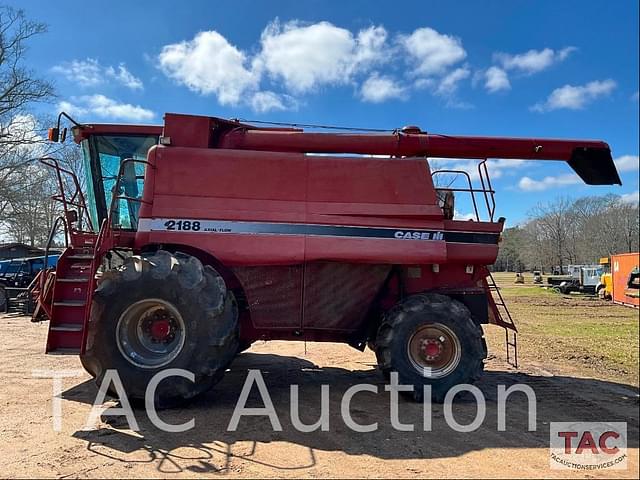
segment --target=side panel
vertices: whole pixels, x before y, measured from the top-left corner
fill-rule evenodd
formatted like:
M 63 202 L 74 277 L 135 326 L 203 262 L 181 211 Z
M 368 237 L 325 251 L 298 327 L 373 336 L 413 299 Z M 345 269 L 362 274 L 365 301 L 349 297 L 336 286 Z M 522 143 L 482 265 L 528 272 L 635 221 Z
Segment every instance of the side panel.
M 304 155 L 261 152 L 255 154 L 239 151 L 224 151 L 202 148 L 158 147 L 151 149 L 148 160 L 155 166 L 148 170 L 145 182 L 144 198 L 148 203 L 141 206 L 141 222 L 137 233 L 136 244 L 140 246 L 151 244 L 187 244 L 208 252 L 227 266 L 301 264 L 304 260 L 304 236 L 253 235 L 213 232 L 159 229 L 144 229 L 149 218 L 287 222 L 305 222 L 306 162 Z
M 245 292 L 247 305 L 250 312 L 253 329 L 280 329 L 292 331 L 323 330 L 348 332 L 358 330 L 362 324 L 371 304 L 387 277 L 391 267 L 386 265 L 346 264 L 342 263 L 326 262 L 292 266 L 238 267 L 233 269 Z
M 309 156 L 308 161 L 308 202 L 319 202 L 310 204 L 310 213 L 321 213 L 326 202 L 341 202 L 360 206 L 359 211 L 351 212 L 372 215 L 380 215 L 373 206 L 386 204 L 396 206 L 392 214 L 402 214 L 405 207 L 424 206 L 423 215 L 442 217 L 442 213 L 438 207 L 432 181 L 426 158 L 397 158 L 345 157 L 339 158 L 323 156 Z M 437 210 L 428 208 L 436 206 Z
M 384 227 L 409 232 L 421 230 L 443 232 L 442 211 L 437 205 L 426 159 L 354 158 L 317 157 L 294 153 L 242 151 L 158 146 L 149 153 L 149 161 L 155 165 L 147 170 L 144 199 L 148 202 L 141 207 L 141 219 L 136 241 L 139 246 L 150 244 L 189 244 L 206 251 L 230 267 L 239 266 L 296 264 L 312 261 L 334 261 L 385 264 L 445 262 L 446 246 L 441 237 L 420 240 L 394 237 L 394 230 L 385 238 L 350 233 L 337 235 L 282 231 L 278 224 L 324 226 Z M 172 220 L 240 222 L 231 229 L 203 229 L 199 232 L 159 228 L 154 219 Z M 246 231 L 248 224 L 242 222 L 260 222 L 259 231 Z
M 304 328 L 352 331 L 359 329 L 373 301 L 387 277 L 391 269 L 390 265 L 375 265 L 323 262 L 307 264 L 305 268 L 304 283 L 304 309 L 303 324 Z
M 300 329 L 302 314 L 302 299 L 303 271 L 302 264 L 293 266 L 237 267 L 233 270 L 244 289 L 253 327 L 257 329 L 264 328 L 275 328 L 291 330 Z

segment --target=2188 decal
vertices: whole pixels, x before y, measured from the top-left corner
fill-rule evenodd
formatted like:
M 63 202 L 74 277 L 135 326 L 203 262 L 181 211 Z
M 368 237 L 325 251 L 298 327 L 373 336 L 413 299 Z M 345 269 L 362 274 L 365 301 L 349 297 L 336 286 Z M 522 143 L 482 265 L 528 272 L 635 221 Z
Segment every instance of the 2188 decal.
M 171 220 L 167 220 L 164 224 L 167 230 L 190 231 L 198 231 L 201 229 L 201 225 L 200 221 L 178 220 L 179 221 Z

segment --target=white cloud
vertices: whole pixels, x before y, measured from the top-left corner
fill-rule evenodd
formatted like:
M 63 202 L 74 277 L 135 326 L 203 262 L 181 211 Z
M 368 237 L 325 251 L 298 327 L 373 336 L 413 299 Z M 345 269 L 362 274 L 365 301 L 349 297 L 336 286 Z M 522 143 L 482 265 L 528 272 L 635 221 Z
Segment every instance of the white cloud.
M 638 102 L 640 97 L 639 96 L 639 91 L 636 91 L 633 95 L 632 93 L 631 100 L 637 102 Z
M 139 106 L 126 103 L 121 103 L 115 100 L 99 94 L 76 97 L 72 97 L 70 101 L 63 101 L 59 103 L 59 109 L 73 115 L 92 115 L 102 118 L 139 122 L 152 120 L 155 115 L 152 111 Z
M 470 106 L 453 98 L 460 82 L 469 76 L 468 66 L 456 67 L 467 55 L 459 38 L 439 33 L 431 28 L 420 28 L 409 34 L 396 34 L 391 39 L 383 26 L 372 26 L 353 32 L 325 21 L 309 24 L 294 20 L 283 24 L 276 20 L 267 25 L 261 35 L 259 45 L 247 50 L 239 49 L 216 31 L 202 31 L 191 39 L 164 46 L 157 57 L 160 69 L 170 78 L 196 92 L 205 95 L 215 95 L 222 105 L 246 105 L 259 112 L 296 108 L 298 101 L 292 97 L 316 91 L 327 86 L 352 85 L 362 101 L 373 102 L 406 98 L 413 88 L 428 88 L 432 93 L 447 97 L 447 106 Z M 407 63 L 393 65 L 391 73 L 380 74 L 378 68 L 391 62 L 395 58 L 407 58 Z
M 626 203 L 639 203 L 640 201 L 640 193 L 637 189 L 636 191 L 629 193 L 621 195 L 621 200 Z
M 84 60 L 73 60 L 69 62 L 64 62 L 51 68 L 52 72 L 64 76 L 69 80 L 82 87 L 94 87 L 106 83 L 106 80 L 111 79 L 117 83 L 133 90 L 139 90 L 143 89 L 143 82 L 128 71 L 124 63 L 120 63 L 117 67 L 109 66 L 105 67 L 100 64 L 98 60 L 92 58 L 88 58 Z
M 538 103 L 531 107 L 532 111 L 544 112 L 559 109 L 566 109 L 577 110 L 582 109 L 597 98 L 609 95 L 616 87 L 616 82 L 610 78 L 602 81 L 593 81 L 586 84 L 577 86 L 569 85 L 565 85 L 552 91 L 545 102 Z
M 247 58 L 245 54 L 227 41 L 222 35 L 215 31 L 205 31 L 197 34 L 192 40 L 164 46 L 158 57 L 161 70 L 169 77 L 195 91 L 202 94 L 215 94 L 222 105 L 236 105 L 247 90 L 256 89 L 259 77 L 247 67 Z
M 324 85 L 350 83 L 354 74 L 384 61 L 387 32 L 383 27 L 371 27 L 359 31 L 355 36 L 348 30 L 337 27 L 327 22 L 305 25 L 295 21 L 282 25 L 276 20 L 268 25 L 262 33 L 260 51 L 252 57 L 231 44 L 216 31 L 199 32 L 192 40 L 164 46 L 158 57 L 161 70 L 169 77 L 201 94 L 215 94 L 222 105 L 235 105 L 246 102 L 257 112 L 295 108 L 293 98 L 268 91 L 260 91 L 260 84 L 266 74 L 276 81 L 282 81 L 286 90 L 299 94 L 312 90 Z
M 460 39 L 456 37 L 442 34 L 431 28 L 426 27 L 417 29 L 412 34 L 400 36 L 399 41 L 409 54 L 412 59 L 415 63 L 414 72 L 417 76 L 429 76 L 445 74 L 446 70 L 456 64 L 465 59 L 467 54 Z
M 109 66 L 105 71 L 106 75 L 117 80 L 121 84 L 130 89 L 135 90 L 139 90 L 143 89 L 143 84 L 141 80 L 129 72 L 124 65 L 125 64 L 121 64 L 116 68 Z
M 387 43 L 387 32 L 385 28 L 381 26 L 373 27 L 373 26 L 359 31 L 356 40 L 355 62 L 360 68 L 364 68 L 377 64 L 384 63 L 390 59 L 391 51 Z
M 361 96 L 364 101 L 374 103 L 380 103 L 393 98 L 404 98 L 406 93 L 406 89 L 399 85 L 395 80 L 388 76 L 382 76 L 375 72 L 364 81 L 361 87 Z
M 383 27 L 371 27 L 361 31 L 355 36 L 348 30 L 335 26 L 328 22 L 321 22 L 309 25 L 304 25 L 296 21 L 281 25 L 277 20 L 266 27 L 261 36 L 261 51 L 253 64 L 258 68 L 264 68 L 273 78 L 282 80 L 287 89 L 296 93 L 301 93 L 313 90 L 322 85 L 337 85 L 349 83 L 355 73 L 386 59 L 385 53 L 386 31 Z
M 102 68 L 96 59 L 87 58 L 86 60 L 74 60 L 57 65 L 51 69 L 53 73 L 64 75 L 69 80 L 83 87 L 89 87 L 98 85 L 103 81 L 102 72 Z
M 614 159 L 615 164 L 618 171 L 623 172 L 631 171 L 635 171 L 639 169 L 640 159 L 638 155 L 624 155 Z
M 494 93 L 499 91 L 511 89 L 511 85 L 507 74 L 504 70 L 496 66 L 492 66 L 484 72 L 485 82 L 484 86 L 490 93 Z
M 446 169 L 448 170 L 465 171 L 473 182 L 479 181 L 479 175 L 478 166 L 480 162 L 477 160 L 431 157 L 429 160 L 431 171 Z M 491 181 L 497 179 L 509 174 L 513 174 L 516 170 L 528 166 L 531 162 L 527 160 L 513 159 L 489 159 L 487 163 L 488 170 Z M 441 174 L 443 182 L 452 181 L 448 178 L 443 177 L 450 174 Z M 458 182 L 463 180 L 459 174 Z
M 522 177 L 518 183 L 518 187 L 522 190 L 527 191 L 541 191 L 553 188 L 557 188 L 570 185 L 580 184 L 581 182 L 580 178 L 577 175 L 571 173 L 555 176 L 547 176 L 540 180 L 536 180 L 529 177 L 528 176 Z
M 440 82 L 436 91 L 440 95 L 447 96 L 451 96 L 456 92 L 458 88 L 459 82 L 469 77 L 471 71 L 466 67 L 460 67 L 453 70 L 442 78 Z
M 460 211 L 454 209 L 454 217 L 452 217 L 456 220 L 475 220 L 477 216 L 473 213 L 466 213 L 458 212 Z
M 571 53 L 578 49 L 575 47 L 570 46 L 556 51 L 549 48 L 538 50 L 532 49 L 526 52 L 518 54 L 511 54 L 500 52 L 494 53 L 493 60 L 499 64 L 490 67 L 484 71 L 478 71 L 474 76 L 474 85 L 479 81 L 483 80 L 485 89 L 490 93 L 494 93 L 511 89 L 511 85 L 508 72 L 513 71 L 518 72 L 522 74 L 529 75 L 542 71 L 557 63 L 564 61 Z
M 540 50 L 533 49 L 523 53 L 514 55 L 500 52 L 494 54 L 494 60 L 500 63 L 505 70 L 512 70 L 519 71 L 526 74 L 531 74 L 539 72 L 548 68 L 555 63 L 558 63 L 564 60 L 573 52 L 578 49 L 570 46 L 557 51 L 547 48 Z
M 467 65 L 455 67 L 466 58 L 467 54 L 460 39 L 454 36 L 442 34 L 431 28 L 425 27 L 416 29 L 410 35 L 397 35 L 396 42 L 402 49 L 401 55 L 408 55 L 408 63 L 411 69 L 406 75 L 413 77 L 413 86 L 418 89 L 427 89 L 446 100 L 445 106 L 451 108 L 474 108 L 471 104 L 460 100 L 455 96 L 461 82 L 470 76 L 470 71 Z
M 270 91 L 261 91 L 253 94 L 250 103 L 252 109 L 257 112 L 262 113 L 270 111 L 288 110 L 297 108 L 297 102 L 291 96 L 278 94 Z

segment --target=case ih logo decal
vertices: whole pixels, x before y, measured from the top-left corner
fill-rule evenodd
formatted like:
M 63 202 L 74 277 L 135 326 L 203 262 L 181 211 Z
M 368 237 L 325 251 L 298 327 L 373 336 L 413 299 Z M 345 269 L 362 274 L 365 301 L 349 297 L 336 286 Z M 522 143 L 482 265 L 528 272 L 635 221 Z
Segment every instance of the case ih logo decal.
M 393 236 L 398 239 L 423 240 L 444 240 L 444 234 L 441 232 L 435 232 L 413 231 L 396 231 Z
M 211 220 L 156 218 L 142 218 L 139 222 L 138 232 L 155 232 L 159 231 L 170 232 L 229 234 L 299 235 L 362 238 L 431 241 L 444 241 L 452 243 L 466 243 L 497 244 L 500 235 L 496 233 L 472 232 L 447 232 L 432 230 L 402 230 L 389 228 L 288 223 L 254 222 Z

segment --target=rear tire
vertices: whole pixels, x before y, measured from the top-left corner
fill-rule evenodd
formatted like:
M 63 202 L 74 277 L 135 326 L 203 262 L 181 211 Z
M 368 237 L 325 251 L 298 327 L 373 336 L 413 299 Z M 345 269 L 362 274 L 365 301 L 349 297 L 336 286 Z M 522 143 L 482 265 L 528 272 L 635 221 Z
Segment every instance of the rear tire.
M 458 384 L 472 383 L 481 377 L 487 352 L 482 330 L 473 320 L 470 312 L 462 303 L 440 294 L 425 293 L 410 296 L 393 307 L 385 315 L 383 321 L 379 328 L 374 346 L 379 367 L 385 378 L 389 378 L 391 372 L 398 372 L 400 385 L 414 385 L 413 398 L 417 401 L 423 401 L 423 385 L 431 385 L 432 401 L 441 403 L 449 389 Z
M 108 368 L 117 370 L 128 397 L 134 401 L 143 401 L 148 383 L 155 374 L 168 368 L 180 368 L 195 374 L 195 382 L 176 376 L 166 378 L 157 387 L 154 401 L 158 408 L 176 406 L 210 389 L 222 376 L 238 351 L 238 308 L 233 294 L 227 291 L 224 281 L 212 267 L 202 265 L 198 259 L 189 255 L 159 250 L 152 254 L 129 257 L 118 270 L 112 270 L 105 273 L 94 295 L 91 311 L 86 353 L 80 357 L 82 364 L 100 385 Z

